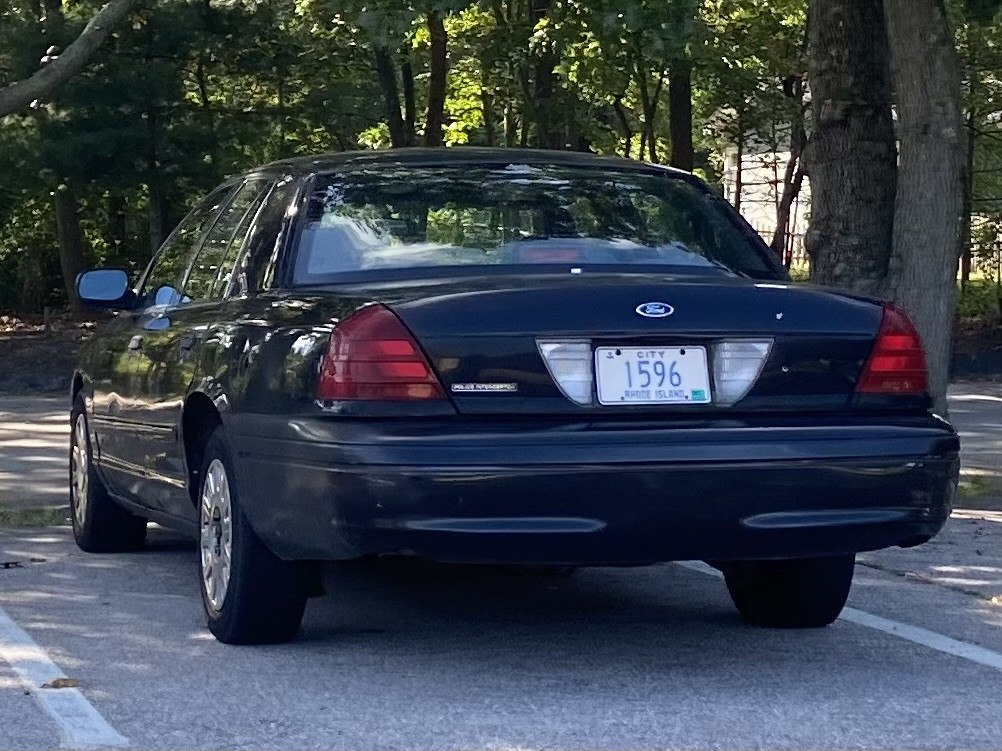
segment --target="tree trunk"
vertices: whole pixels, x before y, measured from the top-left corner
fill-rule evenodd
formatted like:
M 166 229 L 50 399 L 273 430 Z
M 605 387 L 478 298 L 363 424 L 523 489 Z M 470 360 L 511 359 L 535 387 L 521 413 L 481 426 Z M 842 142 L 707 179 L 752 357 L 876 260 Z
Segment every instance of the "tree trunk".
M 967 131 L 967 153 L 962 215 L 962 226 L 960 242 L 960 272 L 962 288 L 966 288 L 970 280 L 973 262 L 972 224 L 973 196 L 975 178 L 974 168 L 978 133 L 976 129 L 978 114 L 975 109 L 981 87 L 981 71 L 978 64 L 982 49 L 983 37 L 980 23 L 970 15 L 970 3 L 967 8 L 969 21 L 968 26 L 967 57 L 963 74 L 967 84 L 967 97 L 972 106 L 966 117 Z
M 964 154 L 961 82 L 954 38 L 942 0 L 884 0 L 898 106 L 898 124 L 901 149 L 894 220 L 894 248 L 888 282 L 894 300 L 910 312 L 923 338 L 930 375 L 930 388 L 937 410 L 945 414 L 950 359 L 963 188 Z
M 967 118 L 966 143 L 967 150 L 963 186 L 962 209 L 961 217 L 962 223 L 959 243 L 961 284 L 964 289 L 969 282 L 972 269 L 973 254 L 972 239 L 972 223 L 975 153 L 977 134 L 975 127 L 975 117 L 972 111 Z
M 275 69 L 277 80 L 276 79 L 278 118 L 278 133 L 277 156 L 280 160 L 286 156 L 286 116 L 285 105 L 286 101 L 285 92 L 285 74 L 284 67 L 277 63 Z
M 149 200 L 147 209 L 151 250 L 151 255 L 156 253 L 170 232 L 168 203 L 165 192 L 157 179 L 148 185 Z
M 78 73 L 101 46 L 114 27 L 138 4 L 138 0 L 112 0 L 92 18 L 78 37 L 54 60 L 49 62 L 28 78 L 0 88 L 0 119 L 25 107 L 33 101 L 45 98 L 58 86 Z
M 214 25 L 213 9 L 211 5 L 211 0 L 203 0 L 202 8 L 203 35 L 201 48 L 198 52 L 196 67 L 196 80 L 199 96 L 200 105 L 209 143 L 208 153 L 209 163 L 215 168 L 217 164 L 218 139 L 215 120 L 209 92 L 208 74 L 207 69 L 211 55 L 208 37 Z
M 737 139 L 737 148 L 735 178 L 735 193 L 733 203 L 735 210 L 740 212 L 742 203 L 743 181 L 744 144 L 745 138 L 744 132 L 741 125 L 739 116 L 739 123 Z
M 808 25 L 809 77 L 812 96 L 812 133 L 806 157 L 812 189 L 811 220 L 806 240 L 811 266 L 811 279 L 816 283 L 874 293 L 882 291 L 892 249 L 896 179 L 896 145 L 892 117 L 889 55 L 881 0 L 812 0 Z
M 642 160 L 645 141 L 649 155 L 649 162 L 658 164 L 658 158 L 654 125 L 654 119 L 656 112 L 656 105 L 650 93 L 647 72 L 637 60 L 634 65 L 634 77 L 640 94 L 642 110 L 644 119 L 641 147 L 641 158 Z
M 410 59 L 405 57 L 401 64 L 401 74 L 404 102 L 404 115 L 405 141 L 408 146 L 417 145 L 416 126 L 416 108 L 414 78 L 412 66 Z
M 167 194 L 163 176 L 159 162 L 159 154 L 158 147 L 160 135 L 159 120 L 156 107 L 149 102 L 145 114 L 147 137 L 146 182 L 148 197 L 147 211 L 151 257 L 156 253 L 164 241 L 170 229 Z
M 52 34 L 61 30 L 64 23 L 64 17 L 62 5 L 62 0 L 42 0 L 41 5 L 44 18 L 44 29 L 48 34 Z
M 669 109 L 671 148 L 671 166 L 691 172 L 694 166 L 691 68 L 687 65 L 680 65 L 672 70 L 669 82 Z
M 170 230 L 168 204 L 166 192 L 157 162 L 157 155 L 155 147 L 151 147 L 147 172 L 147 181 L 148 201 L 147 210 L 149 235 L 151 250 L 151 258 L 157 252 L 165 240 Z M 153 118 L 149 118 L 151 126 Z
M 126 220 L 126 206 L 125 197 L 121 191 L 116 189 L 109 192 L 107 196 L 107 223 L 106 234 L 114 251 L 119 254 L 125 250 L 127 229 Z
M 196 80 L 204 125 L 208 134 L 209 145 L 208 154 L 210 164 L 215 166 L 217 162 L 216 154 L 217 148 L 217 137 L 214 116 L 209 95 L 206 69 L 205 52 L 199 54 L 196 66 Z
M 790 141 L 790 155 L 785 168 L 782 193 L 777 211 L 776 229 L 771 244 L 771 249 L 782 259 L 788 242 L 789 228 L 793 204 L 799 195 L 803 186 L 804 170 L 802 159 L 803 150 L 806 139 L 806 134 L 802 123 L 796 123 L 792 125 Z
M 788 264 L 789 258 L 788 253 L 791 215 L 793 207 L 802 189 L 804 174 L 803 156 L 807 141 L 807 137 L 804 125 L 804 80 L 801 74 L 785 78 L 783 87 L 787 96 L 795 101 L 797 108 L 795 119 L 790 125 L 790 155 L 784 172 L 782 193 L 778 201 L 776 228 L 770 245 L 773 251 Z
M 518 118 L 513 104 L 510 101 L 505 108 L 504 122 L 505 140 L 504 146 L 510 148 L 515 146 L 518 136 Z
M 789 243 L 791 218 L 793 205 L 802 190 L 804 175 L 803 165 L 798 163 L 791 178 L 784 191 L 777 214 L 777 225 L 774 235 L 770 244 L 772 249 L 788 268 L 789 265 L 786 252 Z
M 84 249 L 84 242 L 79 220 L 79 209 L 77 197 L 73 186 L 66 184 L 59 185 L 54 194 L 54 203 L 57 239 L 59 243 L 61 271 L 70 307 L 77 309 L 79 305 L 75 286 L 77 275 L 85 268 Z
M 336 145 L 336 150 L 341 151 L 351 150 L 352 146 L 348 141 L 341 130 L 332 123 L 327 123 L 325 129 Z
M 623 155 L 626 159 L 631 157 L 631 150 L 633 133 L 624 109 L 622 105 L 623 96 L 617 95 L 613 103 L 613 107 L 616 114 L 624 136 L 624 151 Z
M 555 114 L 552 105 L 554 90 L 554 72 L 558 59 L 551 46 L 547 43 L 536 60 L 533 71 L 533 104 L 532 109 L 535 113 L 537 145 L 542 148 L 560 148 L 559 134 L 554 127 Z M 551 0 L 530 0 L 530 22 L 534 28 L 549 12 Z
M 438 12 L 433 10 L 427 13 L 427 23 L 430 36 L 430 63 L 429 88 L 425 137 L 425 145 L 431 147 L 441 146 L 443 142 L 444 107 L 446 94 L 447 72 L 447 35 L 442 17 Z
M 496 145 L 497 140 L 493 98 L 486 87 L 482 86 L 480 91 L 482 112 L 484 123 L 486 145 L 492 147 Z
M 407 140 L 404 120 L 401 114 L 400 99 L 396 70 L 390 51 L 385 47 L 376 47 L 373 51 L 378 80 L 383 93 L 387 116 L 387 122 L 392 146 L 398 147 L 407 146 Z
M 44 277 L 41 260 L 36 249 L 30 249 L 22 257 L 19 267 L 19 271 L 22 281 L 19 299 L 19 306 L 21 312 L 37 312 L 43 309 L 47 287 Z

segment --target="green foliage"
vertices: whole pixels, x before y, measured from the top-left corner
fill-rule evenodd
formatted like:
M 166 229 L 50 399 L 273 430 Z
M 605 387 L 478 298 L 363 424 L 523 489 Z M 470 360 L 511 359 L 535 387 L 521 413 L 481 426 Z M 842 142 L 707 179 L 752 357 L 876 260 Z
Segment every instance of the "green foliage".
M 986 278 L 973 279 L 966 285 L 959 289 L 957 300 L 957 316 L 964 320 L 977 320 L 997 322 L 1002 314 L 1002 286 L 994 280 Z
M 970 180 L 970 233 L 967 239 L 974 276 L 961 297 L 959 307 L 962 317 L 998 316 L 1002 308 L 1002 0 L 953 0 L 949 7 L 956 30 L 957 43 L 964 75 L 964 102 L 972 160 Z
M 736 115 L 747 132 L 764 132 L 796 115 L 782 92 L 782 79 L 802 72 L 801 51 L 807 0 L 297 0 L 160 0 L 146 5 L 115 33 L 87 70 L 38 106 L 0 122 L 0 309 L 31 309 L 64 301 L 51 193 L 63 183 L 74 187 L 87 263 L 120 263 L 139 270 L 149 259 L 159 215 L 169 231 L 193 201 L 228 174 L 291 155 L 389 146 L 387 90 L 376 69 L 376 50 L 386 52 L 401 110 L 413 120 L 413 136 L 420 143 L 428 100 L 430 64 L 429 13 L 442 15 L 449 42 L 444 134 L 446 145 L 551 146 L 651 157 L 664 161 L 669 151 L 668 77 L 673 70 L 692 69 L 699 171 L 712 179 L 718 174 L 722 150 L 734 139 Z M 100 5 L 102 0 L 75 0 L 47 18 L 43 3 L 0 0 L 0 86 L 33 73 L 50 44 L 66 47 Z M 413 108 L 407 102 L 408 84 L 413 83 Z
M 756 141 L 769 145 L 776 151 L 787 150 L 788 143 L 774 143 L 776 130 L 803 119 L 800 105 L 784 91 L 784 79 L 804 77 L 806 69 L 804 42 L 806 30 L 806 4 L 800 0 L 702 0 L 705 33 L 700 51 L 703 78 L 693 97 L 698 121 L 705 123 L 702 134 L 704 147 L 711 155 L 719 155 L 728 147 L 740 142 Z
M 989 23 L 993 18 L 1002 8 L 1002 0 L 964 0 L 964 12 L 968 19 L 981 23 Z

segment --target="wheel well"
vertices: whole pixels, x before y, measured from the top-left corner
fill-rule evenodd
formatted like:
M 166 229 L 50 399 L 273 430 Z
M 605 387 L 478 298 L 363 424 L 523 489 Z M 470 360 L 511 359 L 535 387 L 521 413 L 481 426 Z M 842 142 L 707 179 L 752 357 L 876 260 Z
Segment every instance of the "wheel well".
M 184 446 L 187 471 L 188 489 L 192 502 L 196 504 L 201 469 L 205 447 L 214 428 L 221 424 L 221 417 L 215 405 L 209 397 L 202 393 L 198 392 L 189 396 L 183 408 L 181 424 L 181 433 Z

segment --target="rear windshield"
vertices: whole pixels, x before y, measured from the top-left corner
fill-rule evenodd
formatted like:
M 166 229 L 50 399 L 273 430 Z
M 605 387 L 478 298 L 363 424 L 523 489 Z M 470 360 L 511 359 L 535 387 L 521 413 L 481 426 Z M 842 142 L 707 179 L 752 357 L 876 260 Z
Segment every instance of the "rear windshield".
M 740 229 L 727 204 L 681 179 L 640 171 L 512 164 L 480 166 L 405 166 L 397 165 L 318 176 L 298 241 L 293 282 L 299 285 L 399 277 L 406 274 L 471 273 L 552 270 L 553 265 L 591 270 L 637 270 L 641 266 L 775 278 L 777 271 L 763 250 Z

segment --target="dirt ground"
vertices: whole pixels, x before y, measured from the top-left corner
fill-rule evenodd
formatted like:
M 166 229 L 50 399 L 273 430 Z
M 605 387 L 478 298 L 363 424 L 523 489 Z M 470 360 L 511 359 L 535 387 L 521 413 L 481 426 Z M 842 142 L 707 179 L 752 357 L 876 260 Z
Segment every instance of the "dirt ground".
M 78 359 L 80 348 L 96 327 L 94 316 L 67 314 L 50 315 L 47 326 L 43 316 L 20 318 L 7 315 L 0 316 L 0 393 L 55 392 L 68 390 L 71 375 Z

